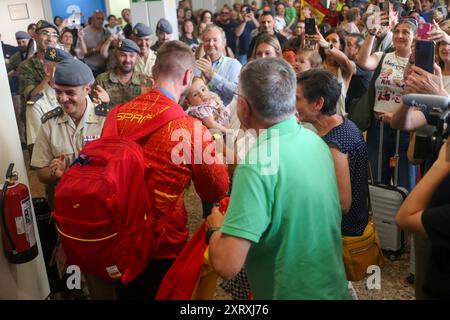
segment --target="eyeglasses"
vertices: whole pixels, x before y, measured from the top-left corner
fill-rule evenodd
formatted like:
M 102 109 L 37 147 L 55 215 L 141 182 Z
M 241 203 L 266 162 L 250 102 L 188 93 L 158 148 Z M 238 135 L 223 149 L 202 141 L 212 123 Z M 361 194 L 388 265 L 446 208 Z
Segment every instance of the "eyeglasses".
M 43 31 L 42 31 L 38 34 L 40 34 L 47 37 L 52 37 L 57 38 L 59 36 L 58 33 L 54 32 L 50 32 L 45 30 Z

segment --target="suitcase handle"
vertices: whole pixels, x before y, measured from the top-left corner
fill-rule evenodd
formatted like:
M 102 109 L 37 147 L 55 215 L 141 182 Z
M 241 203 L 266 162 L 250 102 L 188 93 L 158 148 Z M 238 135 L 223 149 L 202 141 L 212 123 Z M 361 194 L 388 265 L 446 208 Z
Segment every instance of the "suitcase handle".
M 381 183 L 382 166 L 383 156 L 384 131 L 384 125 L 385 125 L 381 119 L 380 118 L 379 125 L 380 129 L 379 146 L 379 150 L 377 168 L 377 183 Z M 398 178 L 399 154 L 400 134 L 400 130 L 396 130 L 396 142 L 394 158 L 395 158 L 395 162 L 393 182 L 393 186 L 396 187 L 398 186 Z

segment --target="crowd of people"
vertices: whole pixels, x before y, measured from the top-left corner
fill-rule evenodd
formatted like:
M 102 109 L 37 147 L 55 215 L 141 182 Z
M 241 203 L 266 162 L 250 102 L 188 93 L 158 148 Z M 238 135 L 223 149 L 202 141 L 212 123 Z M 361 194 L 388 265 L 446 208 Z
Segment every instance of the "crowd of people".
M 215 12 L 192 9 L 189 1 L 179 1 L 176 27 L 163 17 L 156 23 L 155 35 L 147 24 L 133 23 L 130 9 L 122 9 L 123 29 L 115 16 L 96 10 L 84 28 L 55 16 L 54 23 L 41 20 L 16 34 L 17 48 L 2 43 L 21 142 L 29 151 L 32 167 L 45 185 L 49 204 L 53 205 L 54 187 L 85 144 L 100 137 L 110 109 L 118 107 L 123 117 L 117 119 L 119 134 L 124 135 L 135 127 L 137 119 L 150 119 L 171 105 L 182 105 L 187 116 L 172 121 L 142 142 L 146 164 L 152 173 L 156 207 L 160 216 L 170 215 L 166 232 L 150 264 L 137 279 L 127 285 L 86 275 L 92 298 L 154 298 L 162 279 L 188 240 L 187 215 L 183 200 L 185 190 L 192 180 L 201 199 L 209 231 L 209 255 L 212 266 L 224 280 L 242 282 L 243 272 L 254 299 L 349 299 L 349 287 L 342 258 L 342 236 L 361 236 L 368 222 L 368 171 L 382 178 L 376 183 L 395 184 L 412 192 L 399 211 L 397 222 L 404 230 L 417 233 L 430 248 L 420 255 L 423 281 L 416 282 L 417 298 L 450 298 L 450 228 L 448 192 L 450 168 L 446 142 L 436 162 L 416 167 L 407 157 L 412 132 L 427 124 L 430 116 L 426 110 L 409 108 L 403 104 L 403 95 L 413 93 L 447 96 L 450 91 L 450 26 L 447 5 L 428 0 L 409 0 L 404 3 L 394 0 L 345 1 L 331 0 L 329 8 L 312 6 L 306 1 L 287 0 L 227 4 Z M 177 143 L 170 138 L 177 129 L 185 129 L 194 140 L 196 124 L 203 123 L 199 149 L 194 142 L 188 150 L 201 158 L 205 150 L 217 150 L 214 163 L 173 163 L 172 152 Z M 418 39 L 436 42 L 436 62 L 431 73 L 415 65 L 415 44 Z M 365 135 L 347 116 L 363 100 L 366 92 L 373 115 Z M 224 217 L 213 204 L 230 193 L 230 204 Z M 430 26 L 424 38 L 418 38 L 417 30 L 426 23 Z M 180 40 L 171 39 L 174 27 L 179 29 Z M 397 131 L 401 131 L 397 149 Z

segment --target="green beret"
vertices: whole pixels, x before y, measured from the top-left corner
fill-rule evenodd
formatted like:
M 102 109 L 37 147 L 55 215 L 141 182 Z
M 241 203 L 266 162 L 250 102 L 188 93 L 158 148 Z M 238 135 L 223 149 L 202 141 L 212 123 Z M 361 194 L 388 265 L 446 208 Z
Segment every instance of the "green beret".
M 94 77 L 92 72 L 90 68 L 84 63 L 79 60 L 75 59 L 66 59 L 61 62 L 57 64 L 55 72 L 54 79 L 55 84 L 59 85 L 70 86 L 82 86 L 90 83 L 94 81 Z
M 43 20 L 39 20 L 36 25 L 36 32 L 37 32 L 42 29 L 47 28 L 53 28 L 57 33 L 59 36 L 59 30 L 57 26 L 47 21 Z

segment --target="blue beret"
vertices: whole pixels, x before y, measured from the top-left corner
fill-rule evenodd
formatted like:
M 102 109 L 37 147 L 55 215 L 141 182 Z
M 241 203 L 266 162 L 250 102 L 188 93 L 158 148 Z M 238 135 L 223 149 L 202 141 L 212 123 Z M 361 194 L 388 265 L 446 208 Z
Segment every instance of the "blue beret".
M 169 21 L 163 18 L 158 21 L 156 28 L 157 31 L 165 32 L 166 33 L 171 34 L 173 31 L 172 27 Z
M 76 59 L 66 59 L 61 62 L 57 64 L 55 72 L 54 79 L 55 84 L 59 85 L 70 86 L 81 86 L 92 83 L 94 79 L 93 74 L 90 68 L 84 63 Z
M 15 33 L 15 36 L 16 40 L 29 39 L 32 37 L 26 32 L 24 31 L 19 31 Z
M 59 30 L 57 26 L 47 21 L 43 20 L 39 20 L 36 25 L 36 32 L 37 32 L 42 29 L 47 28 L 53 28 L 58 34 L 59 36 Z
M 141 37 L 145 37 L 151 35 L 152 33 L 151 28 L 146 25 L 142 23 L 137 23 L 133 29 L 133 33 L 136 37 L 140 38 Z
M 120 51 L 125 52 L 133 52 L 138 54 L 140 53 L 140 49 L 138 45 L 133 41 L 129 39 L 123 39 L 125 40 L 120 40 L 117 45 L 117 49 Z
M 45 59 L 46 60 L 54 62 L 60 62 L 66 59 L 73 59 L 73 56 L 69 53 L 64 50 L 58 48 L 52 47 L 47 47 L 44 57 Z

